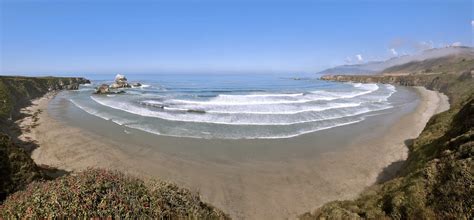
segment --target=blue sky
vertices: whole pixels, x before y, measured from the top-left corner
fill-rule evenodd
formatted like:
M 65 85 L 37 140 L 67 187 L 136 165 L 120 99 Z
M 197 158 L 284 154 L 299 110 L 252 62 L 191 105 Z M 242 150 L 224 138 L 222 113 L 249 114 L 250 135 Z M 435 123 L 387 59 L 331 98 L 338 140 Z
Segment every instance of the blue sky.
M 339 64 L 364 62 L 383 59 L 428 48 L 456 44 L 472 46 L 473 34 L 472 15 L 474 11 L 471 0 L 429 1 L 394 1 L 388 0 L 374 1 L 289 1 L 251 0 L 245 1 L 230 0 L 218 1 L 110 1 L 106 0 L 90 1 L 45 1 L 1 0 L 1 74 L 37 73 L 41 74 L 78 73 L 116 73 L 199 72 L 254 72 L 258 73 L 313 72 Z

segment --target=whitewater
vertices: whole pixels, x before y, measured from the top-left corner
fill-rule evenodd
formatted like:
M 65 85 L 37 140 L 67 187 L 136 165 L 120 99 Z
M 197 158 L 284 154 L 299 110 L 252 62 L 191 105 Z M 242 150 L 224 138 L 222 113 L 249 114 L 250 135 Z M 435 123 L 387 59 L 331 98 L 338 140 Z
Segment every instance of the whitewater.
M 101 119 L 111 121 L 121 126 L 140 130 L 159 135 L 169 136 L 217 139 L 263 139 L 288 138 L 322 130 L 357 123 L 375 115 L 383 114 L 387 110 L 404 103 L 392 103 L 389 98 L 398 91 L 394 86 L 381 84 L 335 83 L 318 80 L 316 77 L 299 80 L 272 75 L 254 76 L 225 75 L 221 76 L 206 76 L 207 80 L 196 76 L 179 77 L 171 75 L 145 75 L 137 79 L 144 85 L 138 88 L 126 89 L 126 94 L 110 95 L 92 95 L 93 87 L 109 81 L 99 79 L 93 80 L 93 84 L 83 87 L 79 91 L 68 95 L 68 100 L 78 108 Z

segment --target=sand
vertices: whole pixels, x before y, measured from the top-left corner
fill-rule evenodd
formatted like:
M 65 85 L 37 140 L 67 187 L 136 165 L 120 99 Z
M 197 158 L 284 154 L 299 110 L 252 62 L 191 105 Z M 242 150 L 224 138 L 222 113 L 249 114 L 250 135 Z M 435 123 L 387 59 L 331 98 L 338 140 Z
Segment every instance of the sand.
M 448 109 L 447 97 L 439 93 L 421 88 L 415 88 L 421 100 L 414 111 L 405 115 L 378 133 L 374 127 L 367 126 L 367 135 L 363 135 L 348 141 L 347 146 L 338 150 L 326 150 L 316 153 L 309 146 L 307 152 L 291 152 L 292 144 L 312 145 L 323 135 L 340 135 L 336 131 L 331 129 L 291 139 L 283 139 L 279 141 L 253 141 L 242 142 L 260 152 L 240 153 L 231 153 L 235 149 L 240 149 L 239 142 L 210 141 L 181 138 L 170 138 L 158 137 L 153 147 L 145 144 L 130 145 L 133 141 L 125 142 L 118 138 L 105 138 L 97 132 L 89 131 L 57 121 L 48 114 L 48 104 L 52 97 L 45 97 L 34 101 L 34 104 L 24 111 L 33 112 L 43 110 L 35 127 L 27 126 L 33 120 L 26 119 L 20 122 L 22 128 L 29 128 L 31 132 L 25 132 L 22 138 L 34 140 L 41 146 L 33 151 L 32 157 L 36 163 L 52 166 L 70 171 L 76 171 L 91 167 L 100 167 L 120 170 L 146 179 L 151 178 L 172 181 L 199 192 L 203 200 L 223 210 L 236 219 L 292 219 L 305 212 L 313 210 L 328 201 L 354 198 L 365 188 L 392 175 L 400 163 L 407 158 L 407 148 L 404 143 L 407 139 L 416 138 L 432 115 Z M 270 144 L 279 145 L 273 150 L 267 146 L 262 146 Z M 221 151 L 215 150 L 217 145 L 225 145 Z M 349 130 L 361 125 L 354 125 L 342 129 Z

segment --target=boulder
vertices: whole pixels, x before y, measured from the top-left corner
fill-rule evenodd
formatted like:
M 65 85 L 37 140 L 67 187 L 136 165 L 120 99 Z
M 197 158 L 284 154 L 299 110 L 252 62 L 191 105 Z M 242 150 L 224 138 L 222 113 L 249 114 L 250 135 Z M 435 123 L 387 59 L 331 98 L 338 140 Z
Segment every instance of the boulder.
M 131 85 L 134 87 L 141 87 L 142 85 L 142 84 L 138 82 Z
M 103 84 L 97 88 L 95 92 L 95 94 L 109 94 L 111 93 L 108 85 L 107 84 Z

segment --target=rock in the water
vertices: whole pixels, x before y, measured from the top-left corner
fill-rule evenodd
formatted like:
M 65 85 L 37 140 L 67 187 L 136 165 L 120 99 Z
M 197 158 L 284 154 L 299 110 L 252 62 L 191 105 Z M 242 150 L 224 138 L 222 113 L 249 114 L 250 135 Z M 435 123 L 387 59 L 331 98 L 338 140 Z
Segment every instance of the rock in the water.
M 132 86 L 127 82 L 127 78 L 123 75 L 119 74 L 117 74 L 115 78 L 115 82 L 109 87 L 114 89 L 121 88 L 129 88 Z
M 132 84 L 133 87 L 141 87 L 142 85 L 142 84 L 137 82 L 137 83 Z
M 109 89 L 111 88 L 110 86 L 106 84 L 103 84 L 97 88 L 94 94 L 121 94 L 126 92 L 122 90 L 113 90 Z
M 98 87 L 95 93 L 96 94 L 110 94 L 110 90 L 108 85 L 106 84 L 102 84 L 102 85 Z

